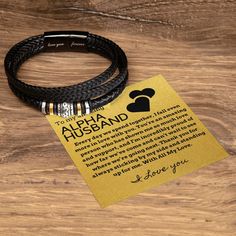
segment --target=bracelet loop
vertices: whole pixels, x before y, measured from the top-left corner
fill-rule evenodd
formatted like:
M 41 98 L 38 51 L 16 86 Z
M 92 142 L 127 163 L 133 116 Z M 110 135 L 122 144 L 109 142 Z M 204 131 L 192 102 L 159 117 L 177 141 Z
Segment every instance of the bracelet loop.
M 24 101 L 40 110 L 43 114 L 55 114 L 64 117 L 77 114 L 77 115 L 88 114 L 94 110 L 114 100 L 123 90 L 128 79 L 127 59 L 123 50 L 116 44 L 110 40 L 94 34 L 82 31 L 53 31 L 46 32 L 42 35 L 33 36 L 22 41 L 13 46 L 6 55 L 4 63 L 9 86 L 15 95 Z M 61 51 L 67 51 L 92 52 L 97 53 L 111 60 L 111 64 L 104 72 L 93 78 L 77 84 L 63 87 L 57 87 L 49 88 L 38 86 L 33 86 L 22 81 L 17 78 L 17 72 L 21 64 L 29 58 L 41 52 L 58 52 Z

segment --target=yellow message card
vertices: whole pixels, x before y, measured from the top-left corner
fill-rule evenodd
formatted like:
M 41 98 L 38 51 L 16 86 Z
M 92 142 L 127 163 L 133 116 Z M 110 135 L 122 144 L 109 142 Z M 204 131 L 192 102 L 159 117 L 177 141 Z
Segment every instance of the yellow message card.
M 222 159 L 228 156 L 226 152 L 197 117 L 170 86 L 162 76 L 156 76 L 126 87 L 122 94 L 111 103 L 88 115 L 84 116 L 74 116 L 67 118 L 62 118 L 58 116 L 47 116 L 48 120 L 90 188 L 100 205 L 104 207 L 148 189 L 179 177 L 214 162 Z

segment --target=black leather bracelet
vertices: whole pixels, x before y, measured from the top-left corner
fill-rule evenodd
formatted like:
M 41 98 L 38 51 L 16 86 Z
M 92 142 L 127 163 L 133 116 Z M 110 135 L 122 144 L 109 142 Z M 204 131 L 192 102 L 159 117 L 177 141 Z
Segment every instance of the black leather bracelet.
M 110 40 L 100 36 L 86 32 L 80 31 L 54 31 L 50 32 L 46 32 L 42 35 L 33 36 L 18 43 L 10 49 L 5 58 L 5 71 L 8 78 L 8 83 L 14 94 L 24 101 L 32 105 L 37 108 L 45 114 L 55 114 L 64 117 L 77 114 L 88 114 L 92 111 L 110 102 L 122 93 L 128 78 L 127 59 L 125 54 L 119 46 Z M 19 80 L 17 77 L 17 72 L 21 64 L 29 58 L 41 52 L 56 52 L 58 51 L 75 51 L 92 52 L 97 53 L 111 60 L 111 65 L 101 74 L 89 80 L 70 86 L 49 88 L 31 85 Z M 113 76 L 117 70 L 118 70 L 117 75 Z

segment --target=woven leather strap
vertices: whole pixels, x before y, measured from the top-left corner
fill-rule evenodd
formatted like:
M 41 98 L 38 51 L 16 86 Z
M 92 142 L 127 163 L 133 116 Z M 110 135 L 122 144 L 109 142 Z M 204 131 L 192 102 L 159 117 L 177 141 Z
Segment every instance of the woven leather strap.
M 127 59 L 125 54 L 119 46 L 110 40 L 100 36 L 86 32 L 76 31 L 55 31 L 51 32 L 47 32 L 42 35 L 33 36 L 18 43 L 10 49 L 5 58 L 5 71 L 8 78 L 8 83 L 14 94 L 24 101 L 32 105 L 47 114 L 50 114 L 50 104 L 53 104 L 53 113 L 60 115 L 58 110 L 60 110 L 61 104 L 73 104 L 73 110 L 71 114 L 76 114 L 78 111 L 78 103 L 81 105 L 82 113 L 87 113 L 87 109 L 89 105 L 89 112 L 102 106 L 110 102 L 118 96 L 123 90 L 128 78 Z M 34 86 L 21 81 L 17 77 L 17 72 L 21 64 L 29 58 L 41 52 L 49 52 L 51 51 L 84 51 L 97 53 L 111 60 L 111 64 L 104 72 L 93 78 L 77 84 L 63 87 L 55 87 L 49 88 L 38 86 Z

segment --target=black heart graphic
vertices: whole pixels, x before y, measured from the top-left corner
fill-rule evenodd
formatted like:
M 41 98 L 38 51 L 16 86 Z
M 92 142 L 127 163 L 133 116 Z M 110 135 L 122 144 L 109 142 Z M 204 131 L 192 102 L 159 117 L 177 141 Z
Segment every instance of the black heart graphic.
M 130 95 L 130 98 L 134 99 L 136 97 L 141 95 L 145 95 L 149 97 L 150 98 L 155 94 L 155 90 L 154 90 L 150 88 L 146 88 L 141 91 L 139 90 L 135 90 L 131 92 L 130 91 L 129 97 Z
M 150 106 L 149 99 L 146 97 L 138 97 L 137 100 L 136 98 L 134 103 L 132 103 L 128 104 L 127 109 L 128 111 L 133 112 L 141 112 L 150 111 Z

